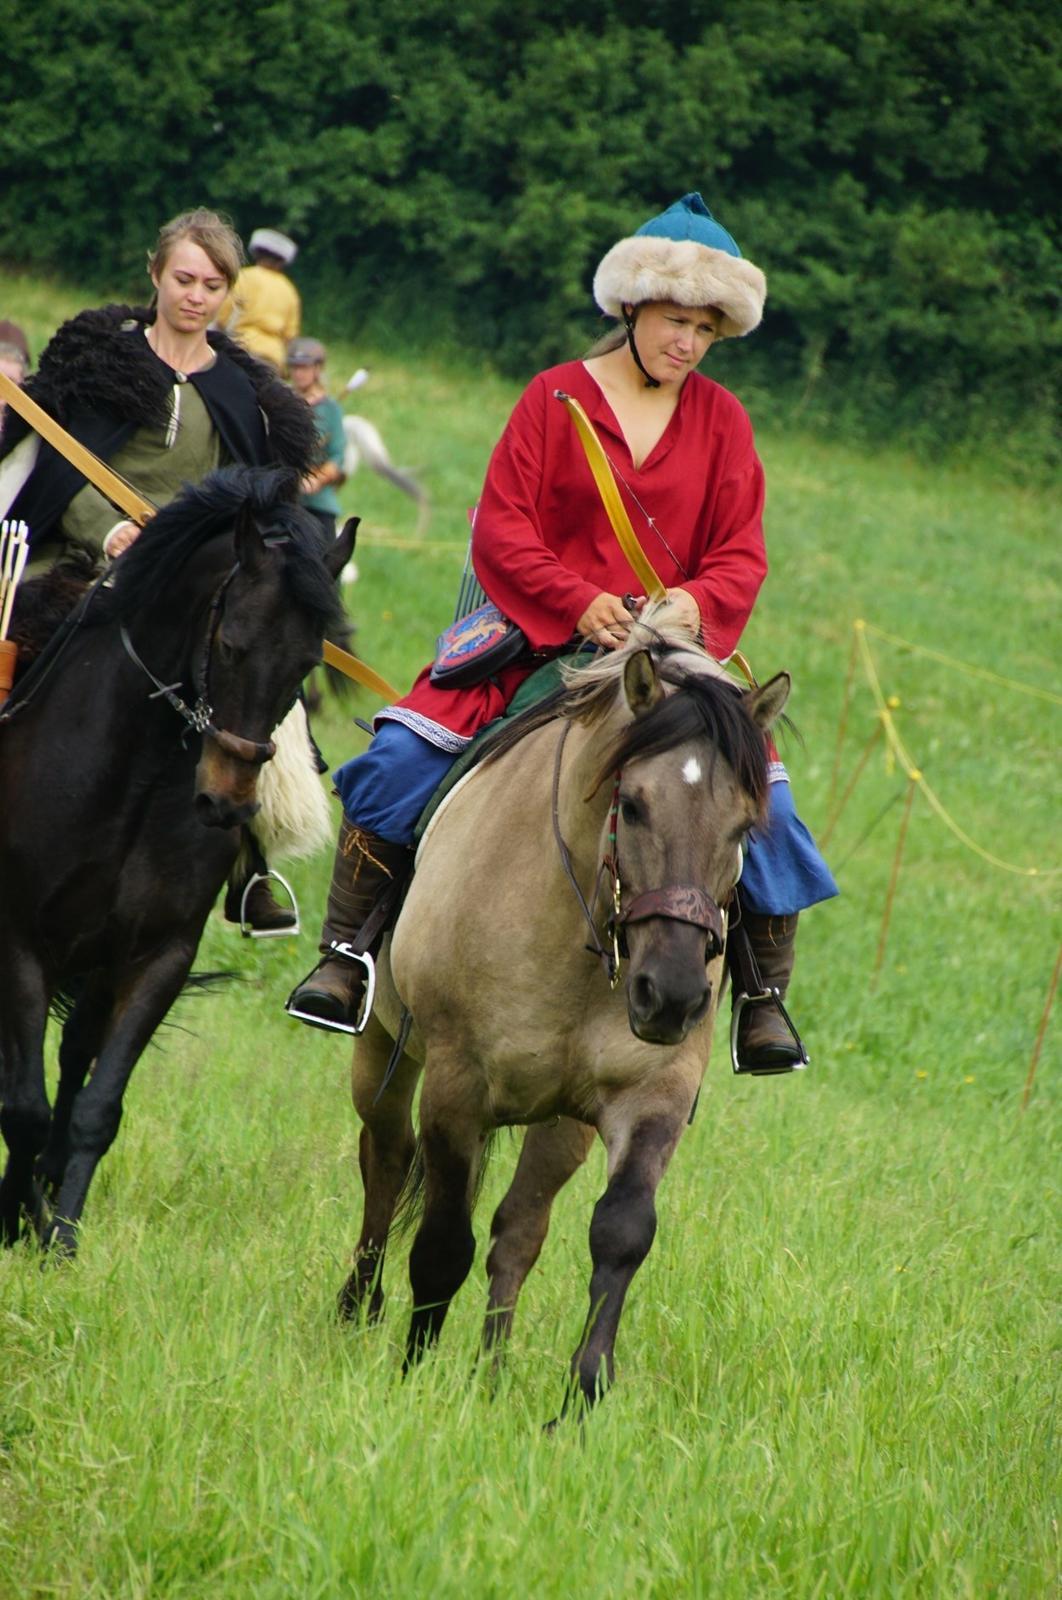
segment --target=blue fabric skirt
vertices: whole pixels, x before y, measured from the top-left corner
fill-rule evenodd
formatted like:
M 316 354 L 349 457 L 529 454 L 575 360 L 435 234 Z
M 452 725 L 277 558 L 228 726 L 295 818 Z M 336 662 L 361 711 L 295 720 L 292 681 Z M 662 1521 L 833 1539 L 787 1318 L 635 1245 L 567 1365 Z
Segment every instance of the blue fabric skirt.
M 333 775 L 347 820 L 391 842 L 411 846 L 419 817 L 456 756 L 438 748 L 398 721 L 382 720 L 368 750 L 344 764 Z M 754 911 L 775 916 L 790 915 L 838 894 L 838 888 L 808 829 L 796 813 L 787 779 L 770 783 L 768 825 L 750 836 L 741 882 L 743 899 Z

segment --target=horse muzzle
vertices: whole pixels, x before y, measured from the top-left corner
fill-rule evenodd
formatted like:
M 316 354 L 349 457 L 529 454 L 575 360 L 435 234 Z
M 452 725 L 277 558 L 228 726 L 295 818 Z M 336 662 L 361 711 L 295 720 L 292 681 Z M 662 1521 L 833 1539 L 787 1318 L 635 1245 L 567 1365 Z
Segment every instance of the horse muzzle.
M 681 1043 L 707 1012 L 712 998 L 712 987 L 704 978 L 702 966 L 700 981 L 676 982 L 676 974 L 668 972 L 662 975 L 644 969 L 632 974 L 627 985 L 628 1017 L 632 1033 L 643 1042 L 673 1046 Z
M 645 1042 L 667 1045 L 678 1045 L 708 1012 L 713 997 L 706 966 L 722 952 L 724 944 L 722 912 L 707 893 L 691 886 L 672 886 L 643 894 L 631 902 L 621 919 L 626 954 L 626 930 L 638 926 L 638 949 L 632 960 L 627 986 L 628 1017 L 632 1033 Z
M 210 827 L 233 827 L 248 821 L 258 809 L 257 782 L 259 768 L 276 752 L 272 739 L 262 745 L 218 729 L 205 733 L 201 757 L 196 769 L 194 807 L 201 822 Z

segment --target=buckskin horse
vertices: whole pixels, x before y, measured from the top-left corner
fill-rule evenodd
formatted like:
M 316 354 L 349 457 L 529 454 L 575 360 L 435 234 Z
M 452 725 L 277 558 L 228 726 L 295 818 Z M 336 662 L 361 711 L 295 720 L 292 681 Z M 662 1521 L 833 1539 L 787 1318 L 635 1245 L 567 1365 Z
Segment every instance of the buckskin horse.
M 0 1127 L 9 1155 L 0 1187 L 0 1239 L 11 1244 L 28 1219 L 44 1243 L 71 1254 L 91 1178 L 119 1129 L 124 1091 L 135 1063 L 187 980 L 206 919 L 238 850 L 239 824 L 254 814 L 259 771 L 275 750 L 271 737 L 321 653 L 323 636 L 340 611 L 335 578 L 352 552 L 356 521 L 326 550 L 316 523 L 294 503 L 294 483 L 279 469 L 221 468 L 161 510 L 104 579 L 91 588 L 65 629 L 26 672 L 0 716 L 0 971 Z M 43 1045 L 49 1009 L 58 1003 L 65 1014 L 54 1109 L 46 1093 Z M 19 592 L 28 607 L 42 578 Z
M 426 831 L 409 894 L 378 965 L 375 1013 L 356 1047 L 351 1088 L 359 1118 L 364 1211 L 351 1274 L 340 1295 L 340 1312 L 377 1318 L 383 1309 L 383 1253 L 403 1186 L 412 1182 L 424 1205 L 408 1263 L 414 1303 L 406 1347 L 407 1369 L 435 1339 L 474 1256 L 471 1210 L 485 1146 L 497 1127 L 529 1123 L 515 1177 L 493 1220 L 484 1344 L 497 1361 L 510 1330 L 518 1293 L 544 1242 L 552 1200 L 600 1136 L 607 1150 L 607 1185 L 592 1214 L 590 1310 L 572 1361 L 565 1402 L 593 1403 L 612 1379 L 615 1338 L 626 1292 L 656 1233 L 655 1192 L 690 1115 L 708 1058 L 722 974 L 727 902 L 739 873 L 743 838 L 764 813 L 767 789 L 766 734 L 790 691 L 787 674 L 745 693 L 690 638 L 667 631 L 667 608 L 647 613 L 621 650 L 568 675 L 567 688 L 514 721 L 493 752 L 458 783 Z M 422 1067 L 418 1159 L 410 1105 Z

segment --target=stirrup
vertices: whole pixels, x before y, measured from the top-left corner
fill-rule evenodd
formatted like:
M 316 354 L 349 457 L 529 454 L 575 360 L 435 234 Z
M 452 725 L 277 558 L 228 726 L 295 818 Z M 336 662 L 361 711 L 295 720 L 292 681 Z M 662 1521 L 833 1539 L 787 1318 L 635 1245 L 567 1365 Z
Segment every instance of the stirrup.
M 809 1061 L 808 1054 L 794 1023 L 784 1005 L 778 988 L 767 987 L 760 993 L 753 995 L 744 994 L 733 994 L 730 1034 L 730 1049 L 733 1072 L 740 1075 L 770 1076 L 807 1068 Z M 800 1060 L 773 1065 L 749 1066 L 741 1063 L 738 1054 L 738 1030 L 741 1017 L 746 1007 L 771 1003 L 780 1014 L 800 1054 Z
M 355 952 L 347 941 L 332 940 L 329 951 L 300 982 L 288 997 L 284 1009 L 288 1015 L 323 1029 L 358 1036 L 364 1031 L 372 1012 L 376 985 L 376 970 L 374 958 L 370 953 Z M 330 958 L 337 956 L 361 966 L 365 973 L 365 983 L 358 1015 L 353 1024 L 332 1020 L 302 1010 L 293 1002 L 297 993 Z
M 301 931 L 300 914 L 295 892 L 287 879 L 277 871 L 269 868 L 263 872 L 256 872 L 247 880 L 241 895 L 239 911 L 239 931 L 243 937 L 263 938 L 270 937 L 296 937 Z M 285 927 L 258 929 L 246 921 L 246 910 L 248 897 L 253 887 L 261 882 L 273 880 L 280 884 L 287 896 L 294 915 L 294 923 Z

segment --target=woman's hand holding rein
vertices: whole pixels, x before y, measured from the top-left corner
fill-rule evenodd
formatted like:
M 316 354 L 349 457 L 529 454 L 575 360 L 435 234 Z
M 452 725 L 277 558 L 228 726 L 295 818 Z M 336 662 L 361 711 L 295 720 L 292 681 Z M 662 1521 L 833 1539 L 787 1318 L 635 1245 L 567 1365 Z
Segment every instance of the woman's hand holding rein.
M 582 636 L 592 640 L 603 648 L 616 649 L 625 642 L 632 623 L 645 605 L 645 596 L 635 598 L 633 613 L 623 598 L 606 592 L 600 592 L 578 621 L 575 630 Z M 674 620 L 699 640 L 701 633 L 701 617 L 696 601 L 686 589 L 672 588 L 667 591 L 667 598 L 675 610 Z

